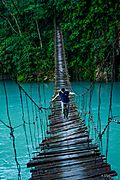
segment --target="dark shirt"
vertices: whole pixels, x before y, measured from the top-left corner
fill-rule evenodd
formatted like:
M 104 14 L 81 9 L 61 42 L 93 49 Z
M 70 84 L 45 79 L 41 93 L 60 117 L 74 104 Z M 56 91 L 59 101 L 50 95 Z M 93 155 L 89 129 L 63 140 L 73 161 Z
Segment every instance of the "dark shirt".
M 63 94 L 60 90 L 59 94 L 60 98 L 63 103 L 68 103 L 69 101 L 69 91 L 65 91 Z

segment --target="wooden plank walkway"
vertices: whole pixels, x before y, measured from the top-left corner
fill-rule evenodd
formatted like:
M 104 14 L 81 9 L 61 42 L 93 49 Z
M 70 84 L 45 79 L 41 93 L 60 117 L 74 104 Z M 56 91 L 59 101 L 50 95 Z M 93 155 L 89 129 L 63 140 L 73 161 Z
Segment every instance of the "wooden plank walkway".
M 40 180 L 80 180 L 84 179 L 95 180 L 112 179 L 112 177 L 117 175 L 115 171 L 111 170 L 110 165 L 106 163 L 106 159 L 100 152 L 97 145 L 92 143 L 92 139 L 90 139 L 85 123 L 80 117 L 79 113 L 74 103 L 74 99 L 71 95 L 70 100 L 70 111 L 68 119 L 64 119 L 62 112 L 61 114 L 61 109 L 59 97 L 55 100 L 52 109 L 52 113 L 49 117 L 50 125 L 49 123 L 48 132 L 49 136 L 44 140 L 42 142 L 39 147 L 41 151 L 38 155 L 34 157 L 28 162 L 27 167 L 32 168 L 31 171 L 32 175 L 30 179 L 35 180 L 39 179 Z M 61 87 L 66 87 L 70 92 L 71 88 L 65 58 L 64 47 L 62 34 L 59 28 L 57 28 L 55 36 L 55 50 L 56 54 L 55 69 L 55 94 Z

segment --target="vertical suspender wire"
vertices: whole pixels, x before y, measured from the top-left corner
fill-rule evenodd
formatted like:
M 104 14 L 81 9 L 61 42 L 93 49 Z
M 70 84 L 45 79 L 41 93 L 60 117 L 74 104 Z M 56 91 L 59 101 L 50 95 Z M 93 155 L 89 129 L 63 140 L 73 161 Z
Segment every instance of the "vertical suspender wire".
M 100 115 L 101 107 L 101 82 L 100 82 L 98 94 L 98 118 L 97 129 L 99 134 L 100 146 L 101 152 L 102 150 L 102 136 L 100 136 L 101 134 L 101 119 Z
M 33 132 L 34 136 L 35 145 L 37 148 L 37 144 L 36 133 L 36 128 L 35 119 L 34 106 L 32 102 L 31 101 L 32 112 L 32 116 L 34 129 L 34 134 Z M 32 83 L 30 86 L 30 92 L 32 98 Z
M 30 119 L 30 115 L 28 103 L 27 95 L 25 95 L 26 97 L 26 103 L 27 107 L 28 121 L 29 129 L 31 142 L 33 150 L 34 150 L 35 147 L 34 146 L 32 134 L 31 124 Z
M 110 119 L 112 116 L 112 101 L 113 91 L 113 87 L 115 75 L 115 54 L 114 50 L 115 46 L 114 48 L 114 42 L 113 45 L 113 55 L 112 70 L 112 81 L 111 85 L 110 98 L 109 112 L 108 119 L 108 124 L 107 133 L 107 137 L 106 152 L 106 161 L 108 159 L 108 155 L 109 143 L 109 138 L 110 124 Z
M 43 141 L 43 125 L 40 113 L 40 110 L 39 112 L 39 120 L 41 131 L 42 139 Z M 41 100 L 40 87 L 40 83 L 38 83 L 38 92 L 39 104 L 40 108 L 41 106 Z
M 92 96 L 92 89 L 90 89 L 90 93 L 89 102 L 89 112 L 88 125 L 88 131 L 90 137 L 90 119 L 92 118 L 91 115 L 91 108 Z
M 112 101 L 113 87 L 113 81 L 111 85 L 110 97 L 110 101 L 109 110 L 108 121 L 107 134 L 107 138 L 106 151 L 106 161 L 108 157 L 109 140 L 109 136 L 110 126 L 110 118 L 112 115 Z
M 98 134 L 96 126 L 94 122 L 94 119 L 92 119 L 92 125 L 94 126 L 92 126 L 95 134 L 94 135 L 95 140 L 97 143 L 97 136 Z M 91 93 L 92 91 L 92 96 L 93 96 L 94 82 L 92 85 Z M 93 97 L 91 97 L 91 98 L 92 98 Z M 91 100 L 92 102 L 92 99 Z M 91 117 L 92 117 L 92 116 L 91 115 Z
M 88 106 L 88 102 L 87 104 L 88 100 L 88 91 L 87 91 L 85 99 L 85 112 L 84 119 L 86 123 L 86 117 Z
M 25 135 L 26 142 L 27 146 L 28 156 L 29 154 L 29 160 L 31 157 L 30 156 L 30 152 L 28 140 L 26 127 L 25 122 L 26 124 L 24 116 L 24 110 L 23 103 L 22 94 L 20 86 L 19 85 L 20 99 L 21 103 L 22 115 L 23 127 Z
M 47 130 L 46 128 L 45 131 L 46 133 L 47 131 L 48 127 L 48 123 L 47 114 L 47 110 L 45 108 L 44 113 L 45 111 L 45 116 L 46 126 Z M 43 90 L 44 100 L 44 104 L 46 108 L 46 100 L 45 91 L 44 82 L 43 85 Z M 45 137 L 46 139 L 46 134 L 45 132 Z
M 81 109 L 82 107 L 81 111 L 82 109 L 81 115 L 83 120 L 84 114 L 84 94 L 82 94 L 82 104 L 81 107 L 82 105 Z
M 11 131 L 10 134 L 12 138 L 14 152 L 16 165 L 17 166 L 18 174 L 18 180 L 21 180 L 21 168 L 17 158 L 17 155 L 15 141 L 15 137 L 13 131 L 14 133 L 14 128 L 13 130 L 12 125 L 10 117 L 8 103 L 8 99 L 6 87 L 4 79 L 4 77 L 2 78 L 3 80 L 3 85 L 5 93 L 6 101 L 7 114 L 10 128 Z
M 83 117 L 84 121 L 85 119 L 86 115 L 85 117 L 86 111 L 86 99 L 85 95 L 87 94 L 84 94 L 83 97 L 83 104 L 84 102 L 83 109 Z
M 81 116 L 81 109 L 80 111 L 81 105 L 81 99 L 80 101 L 81 96 L 77 96 L 76 95 L 76 100 L 77 98 L 78 97 L 78 104 L 80 116 Z
M 79 96 L 75 96 L 74 100 L 75 100 L 77 107 L 79 107 L 79 98 L 80 100 Z
M 91 93 L 91 89 L 90 91 L 89 104 L 89 111 L 88 124 L 88 138 L 90 138 L 90 124 L 91 112 L 91 102 L 92 98 Z M 88 142 L 88 147 L 89 145 L 89 140 Z
M 74 99 L 75 101 L 75 103 L 78 109 L 80 115 L 80 96 L 78 96 L 76 95 Z
M 45 112 L 46 110 L 45 109 L 43 114 L 42 123 L 43 125 L 44 138 L 46 138 L 46 125 L 48 125 L 46 124 L 46 114 L 44 118 L 44 113 L 47 113 Z M 43 88 L 44 86 L 43 84 L 42 87 L 43 89 L 45 88 Z M 44 93 L 43 93 L 43 96 L 44 96 Z M 43 97 L 43 100 L 45 97 Z M 43 90 L 44 91 L 44 90 Z M 44 119 L 45 118 L 45 119 Z
M 82 96 L 81 95 L 77 96 L 79 97 L 79 108 L 81 119 L 82 117 Z
M 40 138 L 39 130 L 38 117 L 37 107 L 35 105 L 35 117 L 37 129 L 38 142 L 39 145 L 39 136 Z

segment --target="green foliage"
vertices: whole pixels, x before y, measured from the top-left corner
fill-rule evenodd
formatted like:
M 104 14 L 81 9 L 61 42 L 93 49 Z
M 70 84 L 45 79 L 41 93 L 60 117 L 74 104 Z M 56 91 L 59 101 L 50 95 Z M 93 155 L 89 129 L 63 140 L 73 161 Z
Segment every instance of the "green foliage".
M 78 79 L 95 79 L 95 72 L 97 68 L 97 65 L 102 63 L 106 58 L 108 56 L 108 62 L 110 58 L 108 55 L 111 49 L 113 42 L 115 42 L 116 35 L 119 28 L 119 8 L 118 3 L 116 3 L 111 0 L 106 1 L 98 0 L 89 1 L 85 0 L 69 0 L 71 1 L 65 0 L 61 1 L 61 0 L 14 0 L 4 0 L 0 2 L 0 60 L 4 65 L 4 72 L 8 73 L 16 78 L 20 81 L 24 81 L 41 80 L 48 78 L 52 79 L 54 70 L 54 31 L 53 20 L 56 14 L 57 22 L 60 22 L 63 31 L 64 37 L 66 56 L 67 58 L 70 75 L 74 75 L 76 72 L 79 77 Z
M 52 18 L 48 14 L 48 10 L 45 5 L 45 3 L 40 3 L 36 0 L 37 4 L 34 0 L 26 1 L 28 0 L 22 1 L 17 1 L 7 0 L 2 2 L 0 2 L 2 14 L 0 17 L 0 27 L 1 25 L 0 34 L 0 60 L 4 65 L 4 72 L 9 74 L 16 78 L 20 81 L 29 81 L 33 80 L 42 79 L 47 76 L 49 77 L 47 71 L 52 70 L 54 71 L 54 63 L 53 54 L 54 48 L 53 41 L 54 33 L 52 22 L 51 24 Z
M 63 1 L 65 2 L 63 15 L 61 19 L 62 28 L 64 32 L 65 42 L 66 53 L 70 72 L 75 72 L 75 73 L 79 71 L 80 76 L 79 79 L 88 79 L 92 80 L 95 79 L 95 72 L 97 68 L 98 64 L 102 64 L 106 59 L 107 56 L 108 63 L 109 65 L 110 57 L 108 55 L 113 45 L 113 44 L 116 40 L 117 32 L 120 26 L 119 22 L 119 5 L 111 0 L 107 1 L 95 0 L 91 1 L 79 1 L 81 2 L 75 1 Z

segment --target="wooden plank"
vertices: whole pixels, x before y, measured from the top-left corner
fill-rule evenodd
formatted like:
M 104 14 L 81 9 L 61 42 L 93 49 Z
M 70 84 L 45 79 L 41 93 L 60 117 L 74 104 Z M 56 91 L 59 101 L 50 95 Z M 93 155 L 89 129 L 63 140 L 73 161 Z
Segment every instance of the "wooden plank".
M 87 165 L 83 166 L 83 164 L 75 164 L 70 166 L 66 166 L 62 168 L 58 168 L 48 169 L 50 170 L 46 169 L 42 170 L 36 169 L 32 171 L 34 174 L 41 174 L 41 176 L 47 176 L 51 175 L 55 177 L 56 175 L 56 174 L 60 173 L 59 174 L 65 173 L 63 174 L 68 174 L 70 172 L 71 174 L 75 174 L 79 171 L 84 171 L 84 170 L 88 172 L 90 170 L 92 170 L 108 166 L 110 166 L 105 163 L 98 161 L 100 162 L 94 163 L 89 164 L 89 166 Z
M 53 151 L 51 152 L 58 151 L 64 151 L 64 150 L 68 151 L 74 149 L 72 150 L 77 149 L 77 150 L 81 149 L 85 150 L 86 149 L 91 149 L 89 148 L 94 149 L 96 148 L 93 148 L 97 146 L 93 145 L 93 146 L 88 143 L 84 142 L 86 143 L 84 143 L 78 144 L 80 143 L 76 144 L 74 143 L 69 146 L 65 145 L 67 146 L 59 146 L 61 147 L 57 146 L 52 146 L 52 148 L 50 147 L 43 147 L 41 151 L 45 152 L 48 151 L 46 152 Z
M 67 125 L 62 128 L 60 127 L 55 127 L 51 126 L 53 127 L 50 126 L 50 131 L 54 131 L 58 132 L 65 131 L 69 129 L 80 128 L 86 128 L 87 130 L 87 128 L 84 123 L 79 124 L 73 123 L 74 124 L 71 123 Z
M 44 145 L 43 144 L 45 145 L 46 144 L 60 142 L 67 141 L 72 139 L 81 138 L 88 137 L 88 133 L 84 132 L 86 133 L 80 133 L 82 134 L 77 133 L 68 135 L 70 136 L 62 137 L 57 136 L 53 137 L 51 136 L 43 141 L 42 142 L 40 145 Z
M 78 117 L 77 119 L 73 119 L 69 121 L 70 120 L 61 122 L 55 122 L 54 120 L 50 122 L 49 126 L 51 127 L 54 126 L 54 128 L 58 128 L 56 127 L 60 128 L 58 127 L 63 127 L 67 125 L 72 124 L 72 125 L 78 123 L 76 124 L 80 123 L 78 124 L 83 124 L 86 122 L 84 120 L 80 120 Z
M 89 151 L 89 152 L 80 153 L 76 154 L 73 154 L 69 156 L 67 155 L 61 156 L 57 158 L 56 157 L 52 158 L 44 158 L 43 160 L 39 159 L 39 158 L 35 160 L 31 160 L 27 163 L 27 167 L 32 167 L 40 165 L 47 163 L 54 162 L 52 161 L 57 162 L 59 162 L 68 160 L 81 158 L 88 157 L 89 159 L 90 156 L 94 156 L 93 157 L 97 155 L 101 155 L 99 154 L 101 153 L 93 151 Z
M 45 156 L 50 154 L 54 154 L 54 155 L 62 153 L 70 152 L 74 151 L 74 152 L 78 151 L 91 150 L 89 149 L 93 150 L 91 149 L 96 149 L 99 147 L 95 144 L 89 144 L 88 146 L 88 143 L 84 143 L 84 144 L 76 146 L 77 145 L 73 146 L 71 146 L 68 150 L 68 147 L 57 148 L 59 147 L 52 149 L 46 149 L 48 150 L 44 149 L 45 150 L 39 153 L 37 151 L 37 153 L 41 155 L 45 155 Z
M 78 144 L 78 148 L 81 143 L 83 146 L 84 143 L 88 143 L 88 148 L 89 146 L 89 144 L 92 140 L 93 139 L 83 138 L 77 140 L 76 141 L 74 140 L 68 141 L 66 144 L 65 142 L 52 144 L 42 145 L 44 146 L 40 147 L 44 149 L 42 150 L 47 149 L 59 148 L 63 148 L 68 147 L 66 148 L 70 147 L 69 148 L 72 146 L 76 146 L 75 145 L 77 146 Z
M 87 143 L 92 141 L 93 140 L 88 137 L 88 136 L 84 136 L 82 137 L 78 138 L 80 137 L 69 138 L 71 139 L 65 139 L 62 141 L 63 140 L 59 141 L 53 141 L 55 142 L 49 141 L 49 143 L 44 144 L 46 143 L 42 144 L 45 146 L 46 145 L 47 146 L 48 144 L 49 147 L 54 146 L 58 146 L 62 145 L 63 146 L 67 144 L 67 145 L 72 144 L 73 144 L 73 142 L 81 144 L 79 143 L 86 143 L 87 141 Z
M 48 138 L 42 141 L 44 143 L 47 139 L 49 142 L 50 138 L 51 140 L 55 140 L 58 139 L 58 141 L 62 139 L 63 139 L 67 138 L 65 139 L 70 138 L 73 136 L 77 136 L 78 134 L 82 137 L 84 137 L 84 135 L 88 135 L 88 132 L 86 131 L 84 132 L 80 130 L 82 129 L 76 131 L 72 131 L 72 130 L 67 132 L 67 134 L 66 136 L 66 132 L 64 132 L 59 134 L 55 134 L 53 135 L 52 133 L 52 136 L 46 137 Z
M 74 150 L 74 151 L 70 149 L 69 150 L 65 152 L 66 151 L 62 152 L 63 151 L 59 152 L 53 153 L 46 154 L 48 153 L 41 153 L 35 157 L 33 157 L 33 160 L 36 159 L 48 158 L 46 159 L 50 158 L 54 158 L 55 157 L 60 158 L 62 155 L 62 157 L 66 156 L 70 156 L 76 154 L 82 154 L 80 155 L 84 154 L 88 153 L 88 154 L 92 152 L 93 153 L 99 153 L 99 150 L 98 149 L 94 149 L 90 148 L 92 149 L 88 148 L 90 149 L 81 149 L 83 150 L 78 149 Z
M 47 180 L 47 179 L 51 180 L 56 179 L 71 180 L 75 179 L 76 180 L 78 179 L 81 180 L 79 179 L 83 180 L 91 178 L 92 179 L 99 177 L 105 177 L 103 176 L 108 177 L 106 176 L 114 173 L 116 172 L 114 172 L 107 168 L 109 168 L 109 164 L 108 166 L 102 167 L 98 169 L 91 170 L 89 173 L 89 171 L 87 172 L 82 171 L 82 172 L 78 169 L 73 172 L 72 170 L 67 173 L 58 173 L 54 176 L 53 177 L 51 173 L 51 175 L 42 176 L 40 173 L 39 175 L 37 174 L 33 176 L 33 178 L 37 178 L 38 176 L 41 177 L 42 180 Z
M 58 126 L 62 126 L 67 124 L 68 122 L 68 124 L 71 123 L 75 123 L 73 122 L 79 123 L 83 123 L 86 121 L 79 119 L 81 118 L 77 117 L 66 119 L 63 120 L 63 116 L 62 116 L 57 119 L 53 118 L 50 122 L 50 125 L 52 125 L 52 124 L 57 127 Z
M 68 166 L 66 167 L 73 166 L 78 164 L 82 164 L 82 166 L 89 166 L 91 163 L 96 164 L 98 162 L 102 162 L 100 161 L 104 162 L 104 160 L 106 160 L 104 156 L 97 156 L 95 155 L 94 157 L 92 156 L 88 158 L 89 157 L 86 157 L 82 158 L 82 161 L 81 158 L 76 159 L 78 160 L 75 159 L 74 161 L 74 159 L 70 160 L 62 161 L 62 163 L 58 162 L 54 162 L 54 161 L 49 163 L 49 162 L 45 164 L 40 165 L 42 166 L 38 165 L 35 169 L 39 169 L 43 170 L 47 168 L 47 170 L 50 169 L 56 168 L 60 168 L 60 169 L 65 167 Z
M 42 173 L 46 174 L 45 173 L 47 172 L 50 173 L 54 174 L 52 173 L 60 172 L 65 171 L 63 172 L 67 171 L 66 172 L 70 170 L 71 169 L 77 168 L 81 169 L 80 167 L 88 169 L 95 167 L 98 168 L 100 165 L 101 167 L 103 163 L 104 163 L 102 158 L 100 159 L 94 159 L 90 161 L 90 160 L 84 163 L 79 162 L 79 160 L 73 161 L 72 160 L 67 163 L 68 162 L 62 163 L 58 163 L 57 165 L 49 164 L 41 166 L 36 167 L 36 168 L 31 170 L 32 173 L 37 172 L 35 171 Z
M 83 132 L 85 132 L 86 129 L 87 131 L 87 127 L 85 126 L 76 126 L 74 127 L 69 128 L 59 129 L 57 132 L 57 129 L 48 131 L 47 133 L 50 134 L 55 134 L 58 133 L 56 134 L 61 133 L 72 131 L 73 131 L 77 130 L 75 131 L 80 130 Z

